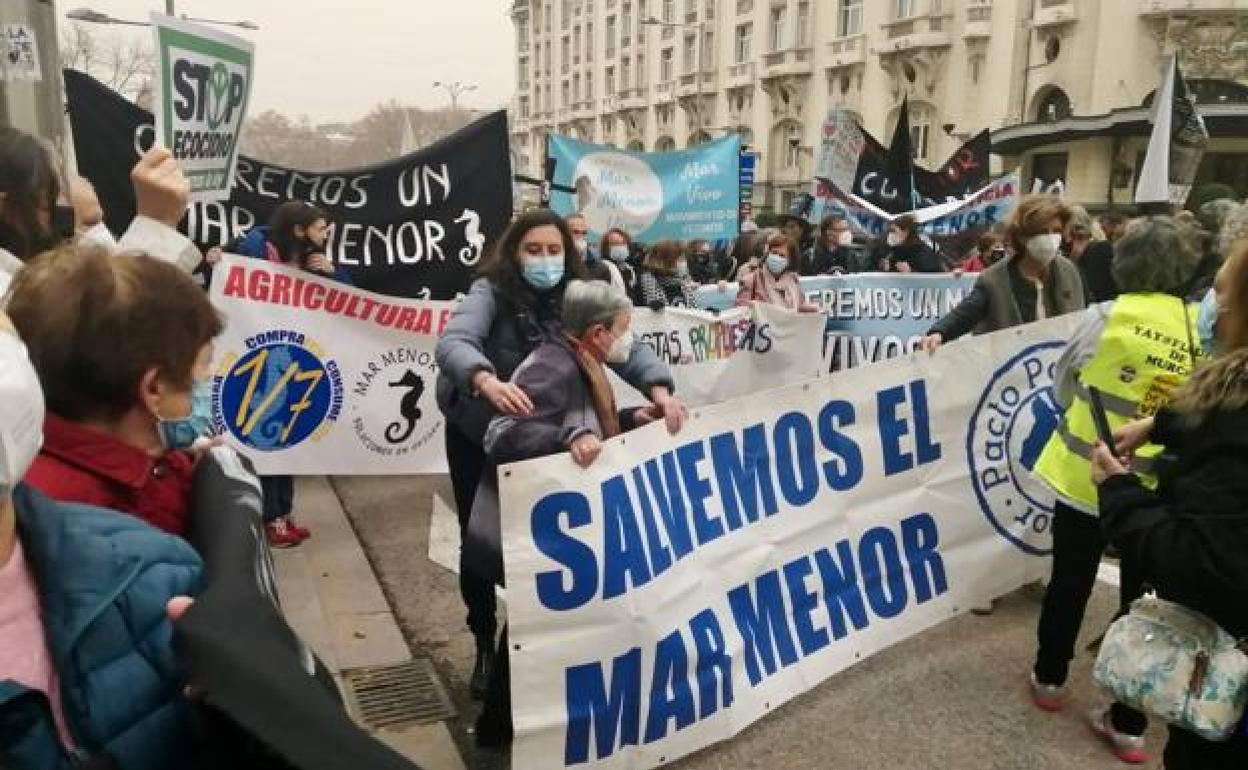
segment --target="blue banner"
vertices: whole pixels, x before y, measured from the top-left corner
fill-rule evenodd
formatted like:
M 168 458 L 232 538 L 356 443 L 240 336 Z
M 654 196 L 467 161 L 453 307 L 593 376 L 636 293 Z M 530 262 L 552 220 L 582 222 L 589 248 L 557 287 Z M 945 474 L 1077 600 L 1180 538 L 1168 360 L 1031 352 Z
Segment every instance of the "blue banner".
M 802 289 L 808 300 L 821 308 L 828 316 L 826 344 L 832 346 L 830 352 L 834 370 L 887 359 L 912 352 L 934 322 L 945 315 L 969 293 L 976 279 L 976 274 L 910 274 L 864 273 L 860 274 L 805 277 L 800 279 Z M 711 310 L 720 310 L 735 305 L 736 284 L 729 284 L 722 290 L 715 286 L 703 287 L 698 294 L 699 308 Z
M 551 209 L 564 216 L 579 212 L 587 218 L 592 241 L 611 228 L 621 228 L 643 244 L 661 240 L 726 239 L 736 237 L 739 211 L 739 138 L 736 134 L 689 149 L 662 153 L 635 153 L 555 135 L 549 136 L 548 157 L 553 163 Z

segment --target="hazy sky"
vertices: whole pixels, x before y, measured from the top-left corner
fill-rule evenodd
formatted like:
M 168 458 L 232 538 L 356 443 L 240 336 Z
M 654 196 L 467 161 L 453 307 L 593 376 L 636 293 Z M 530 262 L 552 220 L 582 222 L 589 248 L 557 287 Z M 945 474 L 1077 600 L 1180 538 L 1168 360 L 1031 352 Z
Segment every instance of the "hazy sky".
M 316 123 L 361 118 L 373 105 L 393 99 L 404 105 L 435 107 L 450 104 L 446 92 L 431 85 L 435 81 L 457 80 L 478 85 L 478 90 L 461 96 L 460 106 L 494 108 L 505 106 L 514 88 L 514 30 L 508 14 L 509 0 L 181 0 L 177 0 L 176 13 L 198 18 L 253 21 L 261 28 L 257 31 L 225 29 L 257 43 L 257 79 L 253 93 L 252 111 L 274 108 L 293 117 L 305 114 Z M 58 10 L 65 25 L 64 12 L 84 6 L 126 20 L 144 20 L 152 9 L 163 10 L 163 0 L 59 0 Z M 100 30 L 113 30 L 112 34 L 152 35 L 149 29 L 88 26 Z

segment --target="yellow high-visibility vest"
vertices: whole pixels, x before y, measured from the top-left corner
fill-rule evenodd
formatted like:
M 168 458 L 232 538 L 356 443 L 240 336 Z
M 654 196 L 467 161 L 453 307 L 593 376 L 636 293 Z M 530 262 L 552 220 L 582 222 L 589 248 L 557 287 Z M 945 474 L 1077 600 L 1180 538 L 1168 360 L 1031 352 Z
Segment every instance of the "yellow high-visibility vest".
M 1079 372 L 1074 399 L 1044 449 L 1034 470 L 1060 497 L 1094 512 L 1098 506 L 1097 490 L 1090 477 L 1090 457 L 1097 435 L 1087 395 L 1087 386 L 1099 388 L 1111 429 L 1115 430 L 1133 420 L 1153 415 L 1168 402 L 1173 391 L 1190 377 L 1194 363 L 1202 354 L 1192 341 L 1199 338 L 1195 324 L 1199 310 L 1172 295 L 1156 293 L 1125 294 L 1115 300 L 1093 358 Z M 1154 466 L 1162 447 L 1149 443 L 1137 450 L 1131 467 L 1147 487 L 1154 488 L 1157 483 Z

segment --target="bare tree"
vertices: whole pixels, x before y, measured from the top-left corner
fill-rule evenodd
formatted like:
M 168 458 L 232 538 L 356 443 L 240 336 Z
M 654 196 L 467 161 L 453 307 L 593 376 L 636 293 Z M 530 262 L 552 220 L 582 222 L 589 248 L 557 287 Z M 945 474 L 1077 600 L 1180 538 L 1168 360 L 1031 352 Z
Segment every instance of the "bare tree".
M 134 97 L 148 87 L 155 71 L 155 53 L 148 39 L 132 40 L 110 36 L 106 38 L 98 36 L 84 25 L 79 23 L 71 23 L 66 27 L 60 46 L 63 65 L 91 75 L 123 95 Z

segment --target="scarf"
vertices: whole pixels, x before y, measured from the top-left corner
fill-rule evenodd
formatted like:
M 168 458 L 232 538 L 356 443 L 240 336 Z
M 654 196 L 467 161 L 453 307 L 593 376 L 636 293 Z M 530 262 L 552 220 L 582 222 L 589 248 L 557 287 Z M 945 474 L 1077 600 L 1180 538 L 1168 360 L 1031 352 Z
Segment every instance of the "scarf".
M 602 433 L 603 441 L 621 433 L 617 408 L 612 388 L 601 363 L 579 340 L 565 333 L 566 338 L 575 354 L 579 366 L 588 383 L 592 402 Z

